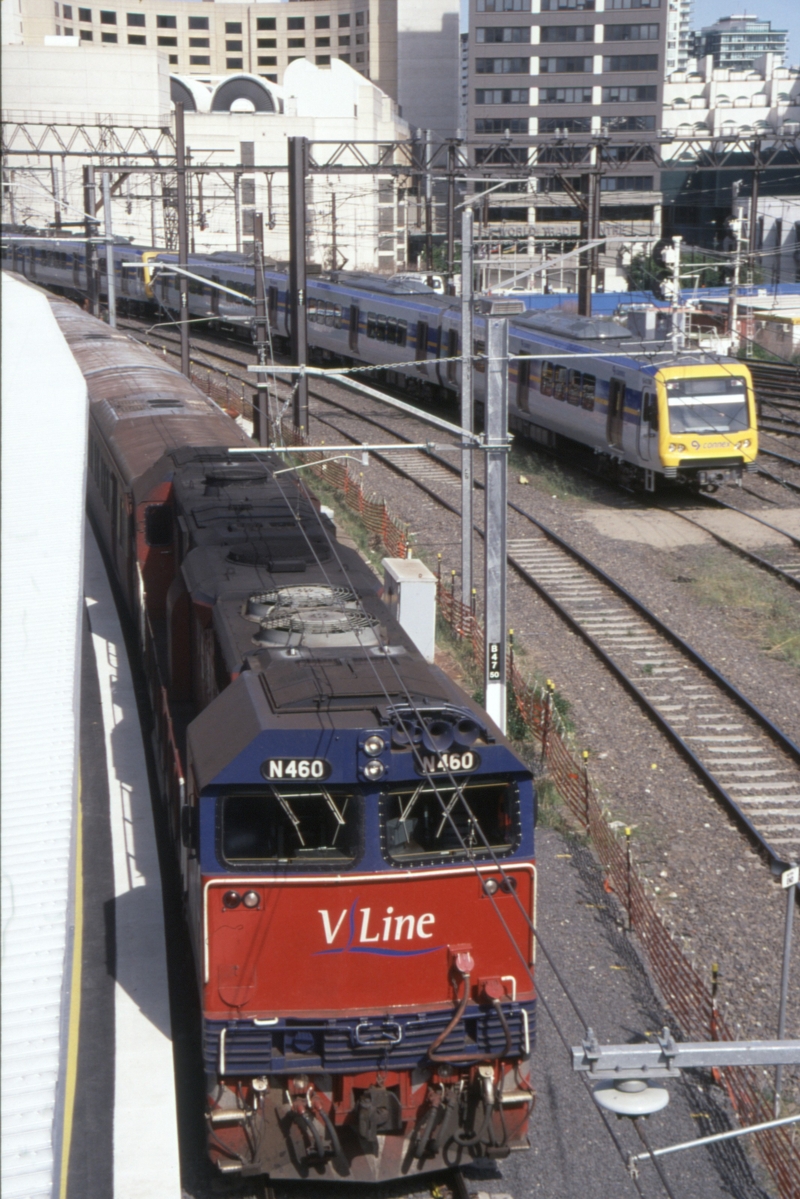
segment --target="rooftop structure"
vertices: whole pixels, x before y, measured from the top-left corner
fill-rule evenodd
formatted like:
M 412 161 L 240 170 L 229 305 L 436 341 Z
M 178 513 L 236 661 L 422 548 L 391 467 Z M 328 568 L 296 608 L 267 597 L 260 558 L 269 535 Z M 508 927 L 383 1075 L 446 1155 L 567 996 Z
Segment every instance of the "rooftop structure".
M 693 33 L 691 39 L 691 54 L 697 58 L 712 57 L 715 67 L 740 71 L 754 69 L 756 59 L 767 53 L 773 54 L 781 64 L 785 59 L 788 36 L 787 30 L 773 30 L 769 20 L 761 20 L 755 15 L 736 15 L 721 18 L 713 24 Z
M 5 26 L 28 45 L 41 45 L 53 37 L 76 37 L 82 45 L 107 52 L 160 50 L 165 55 L 169 69 L 184 76 L 214 76 L 243 71 L 282 86 L 286 69 L 301 58 L 323 69 L 338 61 L 351 66 L 400 104 L 407 121 L 451 137 L 458 123 L 458 81 L 459 75 L 458 0 L 292 0 L 292 4 L 266 1 L 224 0 L 195 4 L 182 0 L 141 0 L 117 7 L 95 8 L 55 0 L 7 0 L 19 8 L 19 21 L 4 17 Z
M 367 79 L 339 59 L 323 70 L 302 58 L 286 68 L 283 87 L 246 72 L 220 77 L 171 76 L 164 52 L 121 49 L 112 55 L 97 47 L 11 46 L 4 47 L 4 120 L 10 150 L 23 150 L 32 144 L 54 153 L 57 169 L 42 176 L 42 157 L 13 154 L 3 190 L 3 221 L 39 227 L 83 219 L 82 159 L 59 156 L 64 144 L 72 144 L 80 128 L 80 149 L 94 148 L 99 157 L 109 145 L 131 154 L 130 167 L 142 167 L 153 150 L 174 162 L 171 105 L 177 100 L 184 102 L 187 151 L 193 164 L 213 163 L 238 169 L 193 178 L 189 189 L 190 249 L 197 252 L 246 251 L 252 247 L 254 212 L 263 211 L 266 254 L 284 262 L 288 257 L 287 136 L 303 136 L 317 141 L 384 143 L 407 139 L 410 127 L 398 116 L 398 106 Z M 320 266 L 393 272 L 405 263 L 406 204 L 393 175 L 314 175 L 308 181 L 309 261 Z M 175 179 L 134 169 L 114 176 L 113 233 L 133 238 L 137 243 L 176 249 Z M 342 165 L 355 162 L 345 154 Z

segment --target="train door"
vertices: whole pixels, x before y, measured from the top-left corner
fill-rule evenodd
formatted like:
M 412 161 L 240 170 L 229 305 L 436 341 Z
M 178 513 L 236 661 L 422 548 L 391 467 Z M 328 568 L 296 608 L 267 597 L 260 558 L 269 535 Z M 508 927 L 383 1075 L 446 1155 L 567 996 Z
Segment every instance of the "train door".
M 607 440 L 610 447 L 622 448 L 625 390 L 625 383 L 622 379 L 612 378 L 609 383 L 609 401 L 607 423 Z
M 517 381 L 516 404 L 521 411 L 529 412 L 529 399 L 531 359 L 522 358 L 517 361 Z
M 272 330 L 277 330 L 278 316 L 279 294 L 278 287 L 274 285 L 270 285 L 267 292 L 267 306 L 268 324 Z
M 428 323 L 418 319 L 416 329 L 416 337 L 415 358 L 416 362 L 421 364 L 426 362 L 428 355 Z M 427 368 L 422 365 L 418 368 L 427 374 Z
M 359 336 L 360 310 L 358 304 L 351 304 L 349 314 L 349 349 L 354 355 L 358 354 L 359 346 Z
M 459 364 L 457 358 L 459 350 L 458 344 L 459 340 L 458 331 L 456 328 L 452 328 L 448 331 L 447 354 L 448 361 L 446 373 L 448 382 L 454 385 L 457 383 L 457 372 Z
M 652 392 L 644 391 L 642 397 L 639 428 L 639 454 L 642 459 L 649 461 L 653 455 L 655 449 L 658 432 L 658 415 L 657 398 Z

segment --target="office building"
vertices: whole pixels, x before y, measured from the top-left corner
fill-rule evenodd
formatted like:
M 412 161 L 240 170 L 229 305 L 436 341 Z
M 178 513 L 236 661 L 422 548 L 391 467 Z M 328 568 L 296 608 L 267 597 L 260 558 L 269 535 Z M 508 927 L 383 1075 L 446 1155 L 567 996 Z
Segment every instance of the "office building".
M 228 1 L 192 3 L 187 0 L 140 0 L 116 7 L 107 0 L 85 6 L 56 0 L 21 0 L 22 37 L 26 45 L 41 45 L 53 37 L 77 37 L 81 44 L 112 52 L 123 47 L 163 51 L 173 72 L 201 78 L 245 71 L 282 86 L 287 67 L 301 57 L 324 69 L 337 60 L 351 66 L 398 103 L 409 123 L 434 130 L 442 136 L 453 136 L 458 123 L 459 55 L 458 0 L 293 0 L 289 3 Z
M 751 15 L 737 15 L 722 18 L 713 24 L 693 33 L 691 41 L 691 56 L 700 60 L 710 55 L 713 59 L 715 67 L 737 71 L 753 70 L 756 59 L 767 53 L 773 54 L 779 63 L 783 63 L 787 50 L 788 30 L 772 30 L 770 22 Z

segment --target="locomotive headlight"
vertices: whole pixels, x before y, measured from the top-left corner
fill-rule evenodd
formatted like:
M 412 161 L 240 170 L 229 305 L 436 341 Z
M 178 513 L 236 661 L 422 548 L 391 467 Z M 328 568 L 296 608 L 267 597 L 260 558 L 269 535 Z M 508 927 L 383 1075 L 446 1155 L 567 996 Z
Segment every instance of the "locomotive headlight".
M 383 738 L 378 735 L 371 735 L 366 740 L 364 744 L 364 752 L 369 756 L 374 758 L 384 752 L 386 744 Z
M 493 878 L 484 879 L 483 887 L 486 894 L 490 896 L 494 895 L 498 889 L 498 882 Z
M 223 896 L 223 905 L 225 908 L 232 909 L 238 907 L 241 901 L 241 897 L 237 891 L 227 891 Z
M 381 779 L 386 772 L 386 768 L 382 762 L 374 758 L 364 766 L 363 772 L 366 778 L 372 781 L 377 781 Z
M 260 897 L 258 893 L 253 890 L 246 892 L 242 898 L 242 902 L 245 907 L 249 909 L 254 909 L 258 907 L 260 902 Z
M 679 443 L 670 443 L 668 447 L 668 453 L 676 453 L 685 452 L 686 448 L 685 444 Z

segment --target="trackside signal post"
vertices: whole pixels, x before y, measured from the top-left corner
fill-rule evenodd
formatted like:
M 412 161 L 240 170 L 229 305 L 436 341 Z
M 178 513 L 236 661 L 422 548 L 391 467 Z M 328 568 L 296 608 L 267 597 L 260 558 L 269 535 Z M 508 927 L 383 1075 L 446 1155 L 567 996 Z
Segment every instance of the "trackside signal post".
M 510 442 L 508 432 L 508 319 L 486 316 L 486 343 L 487 348 L 486 377 L 485 452 L 485 669 L 485 710 L 504 733 L 506 728 L 507 552 L 506 518 L 507 512 L 507 473 Z
M 467 608 L 471 606 L 473 579 L 473 470 L 472 437 L 463 437 L 463 430 L 471 435 L 474 427 L 472 346 L 473 340 L 472 320 L 473 276 L 473 241 L 474 215 L 471 207 L 466 207 L 462 214 L 461 314 L 462 342 L 461 369 L 461 418 L 462 434 L 461 473 L 462 545 L 461 567 L 462 587 L 462 604 Z

